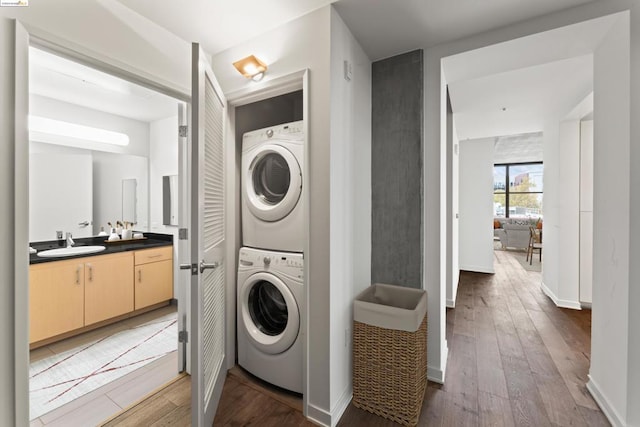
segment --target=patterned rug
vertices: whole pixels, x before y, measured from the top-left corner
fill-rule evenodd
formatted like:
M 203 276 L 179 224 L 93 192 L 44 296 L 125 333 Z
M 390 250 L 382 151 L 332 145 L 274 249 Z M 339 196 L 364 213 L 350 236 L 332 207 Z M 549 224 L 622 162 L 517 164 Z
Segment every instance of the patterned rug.
M 80 347 L 31 363 L 30 368 L 30 419 L 32 420 L 57 408 L 159 358 L 177 350 L 177 321 L 175 314 L 167 318 L 163 318 L 107 336 Z

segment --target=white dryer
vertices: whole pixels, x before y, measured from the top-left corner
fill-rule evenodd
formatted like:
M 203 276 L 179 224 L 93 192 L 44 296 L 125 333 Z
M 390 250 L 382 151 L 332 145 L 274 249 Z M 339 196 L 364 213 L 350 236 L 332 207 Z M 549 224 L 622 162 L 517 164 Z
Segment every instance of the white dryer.
M 302 393 L 302 349 L 301 312 L 303 305 L 303 254 L 297 254 L 241 248 L 239 254 L 237 293 L 237 320 L 238 364 L 248 371 L 265 381 L 294 392 Z
M 241 167 L 242 207 L 242 228 L 243 246 L 264 249 L 297 252 L 303 252 L 304 245 L 303 188 L 303 166 L 304 144 L 303 121 L 299 121 L 245 133 L 243 137 Z

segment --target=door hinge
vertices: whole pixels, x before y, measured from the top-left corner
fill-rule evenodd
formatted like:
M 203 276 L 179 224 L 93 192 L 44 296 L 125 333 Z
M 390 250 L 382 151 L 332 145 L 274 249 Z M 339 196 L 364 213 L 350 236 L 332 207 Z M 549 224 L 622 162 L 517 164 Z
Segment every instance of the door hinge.
M 188 135 L 188 126 L 186 125 L 180 125 L 179 128 L 179 137 L 187 137 Z
M 179 240 L 188 240 L 188 229 L 186 228 L 180 228 L 179 231 Z
M 183 343 L 187 343 L 188 341 L 188 332 L 186 331 L 179 331 L 178 338 L 178 342 Z

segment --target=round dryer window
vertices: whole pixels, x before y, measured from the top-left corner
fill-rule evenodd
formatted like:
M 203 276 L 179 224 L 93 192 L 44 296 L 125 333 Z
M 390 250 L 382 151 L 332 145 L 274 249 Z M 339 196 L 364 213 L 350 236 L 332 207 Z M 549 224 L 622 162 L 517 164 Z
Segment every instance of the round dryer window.
M 242 320 L 242 326 L 251 343 L 261 351 L 268 354 L 279 354 L 290 348 L 298 337 L 300 322 L 300 316 L 298 306 L 293 295 L 287 286 L 278 278 L 272 274 L 264 272 L 260 272 L 249 277 L 242 285 L 240 292 L 240 308 Z
M 249 164 L 248 170 L 244 171 L 245 193 L 249 208 L 256 217 L 262 220 L 271 222 L 281 220 L 291 212 L 298 202 L 302 189 L 301 169 L 294 155 L 288 150 L 280 145 L 268 144 L 257 151 Z

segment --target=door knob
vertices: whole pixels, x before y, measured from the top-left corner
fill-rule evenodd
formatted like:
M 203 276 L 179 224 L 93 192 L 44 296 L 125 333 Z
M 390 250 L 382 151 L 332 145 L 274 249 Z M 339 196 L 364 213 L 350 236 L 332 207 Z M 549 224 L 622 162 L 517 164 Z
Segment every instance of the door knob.
M 210 263 L 205 263 L 205 261 L 203 259 L 200 264 L 200 273 L 202 273 L 207 269 L 214 269 L 218 267 L 220 263 L 216 262 Z

